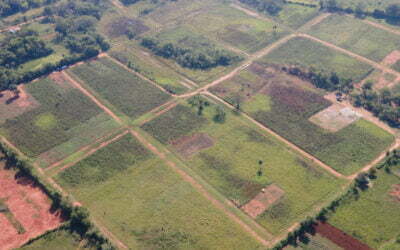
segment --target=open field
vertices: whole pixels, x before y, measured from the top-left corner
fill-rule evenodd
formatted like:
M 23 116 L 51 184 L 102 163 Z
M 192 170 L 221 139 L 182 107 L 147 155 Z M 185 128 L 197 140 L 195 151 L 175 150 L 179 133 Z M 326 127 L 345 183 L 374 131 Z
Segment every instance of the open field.
M 62 250 L 76 250 L 85 249 L 90 250 L 95 248 L 89 248 L 85 246 L 84 242 L 81 242 L 78 236 L 72 234 L 66 229 L 60 229 L 45 235 L 36 240 L 31 243 L 24 246 L 18 249 L 25 250 L 55 250 L 53 249 Z
M 60 226 L 63 221 L 59 211 L 55 211 L 51 210 L 51 202 L 43 191 L 33 181 L 9 168 L 6 164 L 4 160 L 0 160 L 0 184 L 1 188 L 0 197 L 0 206 L 6 211 L 0 211 L 0 245 L 2 249 L 13 249 L 19 247 L 25 243 L 30 239 L 38 236 L 44 233 L 48 230 L 54 229 Z
M 220 4 L 209 10 L 204 9 L 186 19 L 185 25 L 187 24 L 194 29 L 208 37 L 211 37 L 219 41 L 221 41 L 248 53 L 253 53 L 265 47 L 278 40 L 289 33 L 284 27 L 281 27 L 273 22 L 265 20 L 261 20 L 255 17 L 250 16 L 239 10 L 224 4 Z M 276 30 L 273 29 L 276 24 Z
M 140 50 L 139 46 L 134 44 L 131 42 L 124 42 L 120 44 L 115 46 L 108 54 L 120 62 L 126 65 L 131 65 L 131 68 L 151 80 L 158 84 L 168 91 L 175 94 L 182 94 L 188 91 L 190 87 L 194 86 L 189 81 L 179 74 L 174 71 L 170 68 L 159 61 L 150 53 L 145 52 Z
M 181 104 L 142 126 L 143 129 L 165 145 L 180 158 L 200 176 L 239 207 L 244 205 L 262 191 L 266 186 L 277 185 L 274 189 L 282 194 L 277 200 L 271 197 L 272 204 L 266 205 L 267 210 L 262 212 L 255 220 L 273 234 L 277 234 L 288 228 L 298 219 L 302 218 L 312 206 L 324 200 L 332 195 L 339 189 L 342 182 L 326 173 L 317 166 L 289 149 L 271 135 L 265 134 L 252 126 L 249 122 L 226 111 L 226 119 L 224 123 L 214 122 L 216 104 L 210 104 L 204 108 L 203 115 L 199 116 L 197 108 L 187 104 Z M 269 192 L 268 187 L 264 192 Z
M 379 170 L 377 179 L 372 182 L 372 186 L 367 190 L 360 193 L 359 199 L 350 199 L 343 204 L 330 216 L 329 223 L 337 227 L 375 249 L 379 248 L 393 240 L 399 235 L 400 230 L 399 226 L 400 214 L 399 215 L 400 204 L 399 199 L 393 195 L 396 185 L 400 185 L 400 177 L 393 174 L 388 174 L 383 170 Z M 391 249 L 398 249 L 400 246 L 393 244 L 395 247 Z
M 118 124 L 114 121 L 79 91 L 62 78 L 54 78 L 53 74 L 52 76 L 48 77 L 24 86 L 21 90 L 20 97 L 13 100 L 8 99 L 1 103 L 1 109 L 15 110 L 16 115 L 11 116 L 6 112 L 6 120 L 1 125 L 1 133 L 12 143 L 30 157 L 34 158 L 39 161 L 41 166 L 46 166 L 60 159 L 65 157 L 96 139 L 103 136 L 112 130 L 117 128 Z
M 343 174 L 348 175 L 360 169 L 387 148 L 393 141 L 394 137 L 382 129 L 363 119 L 353 118 L 331 123 L 339 114 L 335 114 L 327 119 L 329 127 L 337 126 L 329 131 L 309 120 L 317 113 L 331 106 L 331 102 L 323 97 L 324 93 L 312 87 L 312 85 L 297 78 L 286 74 L 273 67 L 266 67 L 254 63 L 249 69 L 241 72 L 236 76 L 213 88 L 212 91 L 234 105 L 240 100 L 242 110 L 263 124 Z
M 385 57 L 393 51 L 400 49 L 400 36 L 365 23 L 361 20 L 349 16 L 341 15 L 331 15 L 320 23 L 313 26 L 311 30 L 308 33 L 321 39 L 332 43 L 338 46 L 378 62 L 382 61 Z M 380 39 L 384 36 L 384 40 Z
M 307 69 L 312 68 L 318 71 L 322 71 L 327 73 L 336 72 L 341 78 L 351 79 L 356 82 L 358 82 L 365 78 L 372 70 L 372 67 L 349 56 L 336 51 L 318 43 L 305 38 L 301 38 L 297 37 L 290 40 L 264 57 L 259 60 L 260 63 L 268 64 L 289 65 L 298 65 Z
M 187 183 L 178 176 L 168 167 L 140 144 L 130 134 L 102 149 L 74 166 L 61 173 L 57 178 L 60 184 L 72 193 L 85 206 L 89 208 L 94 218 L 99 221 L 109 229 L 128 246 L 133 249 L 155 249 L 172 248 L 177 249 L 200 248 L 255 249 L 261 248 L 254 239 L 207 201 Z
M 157 87 L 133 74 L 109 59 L 105 58 L 101 58 L 94 61 L 79 65 L 70 69 L 70 72 L 92 90 L 98 93 L 103 98 L 121 112 L 133 119 L 135 119 L 147 112 L 164 103 L 171 97 L 159 89 Z

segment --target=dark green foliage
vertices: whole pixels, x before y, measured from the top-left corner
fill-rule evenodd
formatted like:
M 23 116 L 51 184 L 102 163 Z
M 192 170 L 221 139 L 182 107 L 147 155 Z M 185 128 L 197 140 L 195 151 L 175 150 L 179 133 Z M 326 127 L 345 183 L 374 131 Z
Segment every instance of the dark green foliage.
M 178 105 L 173 109 L 145 124 L 142 127 L 144 130 L 152 135 L 161 142 L 165 144 L 170 142 L 190 133 L 206 124 L 208 121 L 207 119 L 194 113 L 190 108 L 182 105 Z
M 267 13 L 271 15 L 276 15 L 282 10 L 283 6 L 286 2 L 285 0 L 240 0 L 240 2 L 248 5 L 258 10 L 258 11 Z
M 220 66 L 228 66 L 241 60 L 241 58 L 228 51 L 216 48 L 211 44 L 200 39 L 200 41 L 192 37 L 186 37 L 175 43 L 164 43 L 152 38 L 146 38 L 142 39 L 141 45 L 152 51 L 157 55 L 169 59 L 173 59 L 180 65 L 187 68 L 204 70 Z
M 4 17 L 7 16 L 12 15 L 19 12 L 23 12 L 33 8 L 37 8 L 46 5 L 59 1 L 57 0 L 2 0 L 0 3 L 0 17 Z
M 99 150 L 89 157 L 81 161 L 74 166 L 63 171 L 60 175 L 61 180 L 68 185 L 73 187 L 81 185 L 95 185 L 106 181 L 115 175 L 122 172 L 131 166 L 139 162 L 146 160 L 150 155 L 149 151 L 142 146 L 139 142 L 130 135 L 127 135 L 120 139 Z
M 361 91 L 358 90 L 353 92 L 351 96 L 354 105 L 360 107 L 360 106 L 370 111 L 376 116 L 383 121 L 387 122 L 391 126 L 396 127 L 400 127 L 400 94 L 388 89 L 384 89 L 380 91 L 373 90 L 372 88 L 373 82 L 367 82 L 363 87 Z
M 216 113 L 213 119 L 214 119 L 215 122 L 220 123 L 224 123 L 226 119 L 226 113 L 223 107 L 221 106 L 217 106 L 216 109 Z

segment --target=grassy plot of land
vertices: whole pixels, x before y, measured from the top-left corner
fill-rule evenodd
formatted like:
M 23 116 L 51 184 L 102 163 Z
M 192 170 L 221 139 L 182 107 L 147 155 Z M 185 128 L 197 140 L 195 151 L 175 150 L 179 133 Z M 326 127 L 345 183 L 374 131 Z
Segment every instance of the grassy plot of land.
M 285 35 L 289 33 L 285 28 L 279 26 L 274 30 L 275 23 L 264 20 L 261 20 L 250 16 L 243 12 L 225 4 L 221 4 L 211 9 L 205 9 L 188 18 L 185 23 L 188 24 L 200 32 L 208 37 L 212 37 L 249 53 L 255 52 L 278 40 Z
M 400 186 L 400 177 L 393 174 L 389 174 L 380 169 L 377 179 L 372 182 L 374 184 L 367 191 L 361 192 L 360 197 L 356 199 L 353 198 L 348 200 L 344 203 L 330 216 L 329 223 L 339 228 L 348 234 L 367 244 L 372 248 L 377 249 L 394 239 L 399 235 L 400 229 L 400 224 L 397 222 L 400 221 L 400 199 L 391 194 L 395 189 L 395 185 Z M 393 248 L 388 249 L 399 249 L 400 245 L 393 243 Z
M 284 4 L 281 11 L 275 15 L 269 15 L 269 17 L 284 25 L 286 25 L 294 29 L 300 28 L 302 26 L 312 19 L 319 15 L 320 13 L 318 7 L 309 7 L 298 4 Z
M 78 236 L 72 234 L 67 230 L 61 229 L 47 234 L 32 242 L 18 249 L 25 250 L 55 250 L 53 249 L 62 250 L 70 250 L 89 249 L 93 249 L 95 248 L 85 247 L 85 244 L 81 244 L 81 242 Z
M 131 66 L 131 68 L 148 78 L 152 80 L 161 86 L 168 91 L 175 94 L 182 94 L 188 90 L 186 80 L 180 75 L 167 66 L 160 62 L 149 53 L 140 50 L 140 49 L 136 44 L 136 46 L 131 42 L 124 42 L 124 43 L 113 47 L 109 54 L 120 62 Z M 180 83 L 186 83 L 186 86 Z
M 130 135 L 126 135 L 118 141 L 114 142 L 72 167 L 61 173 L 57 178 L 61 185 L 71 192 L 77 198 L 90 210 L 92 215 L 110 230 L 131 249 L 213 249 L 217 248 L 232 249 L 261 249 L 260 245 L 237 224 L 233 222 L 195 190 L 190 184 L 185 182 L 167 166 L 143 147 L 139 142 Z
M 109 59 L 105 58 L 100 58 L 100 59 L 71 68 L 70 71 L 92 89 L 116 108 L 133 119 L 137 118 L 145 113 L 166 102 L 171 97 L 159 89 L 155 86 L 130 72 Z
M 1 132 L 8 140 L 30 157 L 39 157 L 47 165 L 61 157 L 63 157 L 107 133 L 111 130 L 117 128 L 119 125 L 112 121 L 103 111 L 87 98 L 78 90 L 67 84 L 62 86 L 49 78 L 45 78 L 38 81 L 26 85 L 25 90 L 37 101 L 36 107 L 4 122 L 1 126 Z M 56 147 L 58 148 L 56 158 L 46 156 L 51 155 L 50 151 Z M 23 104 L 30 106 L 29 102 Z M 45 154 L 42 159 L 41 154 Z
M 180 104 L 175 108 L 165 113 L 146 124 L 142 128 L 167 146 L 191 168 L 200 176 L 229 199 L 239 206 L 243 205 L 256 196 L 265 187 L 272 184 L 283 190 L 284 194 L 282 199 L 272 207 L 258 217 L 257 221 L 269 231 L 275 234 L 281 232 L 303 216 L 313 205 L 332 195 L 340 186 L 341 182 L 322 171 L 318 167 L 291 151 L 270 135 L 266 135 L 253 127 L 240 117 L 234 115 L 227 111 L 225 123 L 213 122 L 216 105 L 212 104 L 206 105 L 201 117 L 197 113 L 197 109 L 187 104 Z
M 363 79 L 372 71 L 372 67 L 349 56 L 336 51 L 323 45 L 305 38 L 293 38 L 258 61 L 262 63 L 274 64 L 298 65 L 307 69 L 313 68 L 319 71 L 324 71 L 327 73 L 336 72 L 340 77 L 344 78 L 351 79 L 357 82 Z
M 310 34 L 319 38 L 332 43 L 338 46 L 378 62 L 382 61 L 390 52 L 400 49 L 400 36 L 397 35 L 385 30 L 380 29 L 365 23 L 361 20 L 352 17 L 341 15 L 331 15 L 320 23 L 313 26 L 309 33 Z
M 324 249 L 329 250 L 342 250 L 344 249 L 338 246 L 334 243 L 327 239 L 317 234 L 315 235 L 308 235 L 309 241 L 310 242 L 305 243 L 301 243 L 297 246 L 296 247 L 292 246 L 288 246 L 285 250 L 300 250 L 298 249 L 307 250 L 320 250 Z
M 239 98 L 243 110 L 258 121 L 326 163 L 340 172 L 347 175 L 353 173 L 375 158 L 378 154 L 386 149 L 393 141 L 394 137 L 382 129 L 363 119 L 357 121 L 336 132 L 331 132 L 309 121 L 314 114 L 329 107 L 331 103 L 323 98 L 323 93 L 311 87 L 305 82 L 272 68 L 264 69 L 254 65 L 249 69 L 230 79 L 211 90 L 221 96 L 234 105 Z

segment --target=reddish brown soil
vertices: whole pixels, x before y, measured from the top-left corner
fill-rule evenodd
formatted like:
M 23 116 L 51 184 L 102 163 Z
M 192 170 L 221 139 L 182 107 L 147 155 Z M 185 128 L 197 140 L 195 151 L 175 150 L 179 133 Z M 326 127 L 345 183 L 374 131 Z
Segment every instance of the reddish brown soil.
M 337 228 L 327 223 L 320 223 L 315 226 L 316 233 L 317 233 L 324 237 L 328 239 L 340 247 L 341 247 L 346 250 L 369 250 L 373 249 L 371 248 L 367 245 L 361 242 Z
M 383 59 L 382 64 L 389 66 L 393 65 L 394 64 L 398 61 L 400 60 L 400 51 L 398 50 L 394 50 L 396 51 L 393 51 Z
M 202 133 L 198 133 L 200 134 L 195 134 L 188 136 L 184 136 L 170 143 L 174 146 L 178 153 L 187 158 L 193 155 L 202 150 L 213 146 L 214 145 L 214 141 L 211 137 L 206 134 Z
M 29 179 L 25 177 L 16 176 L 14 172 L 10 170 L 4 170 L 2 165 L 0 171 L 0 186 L 3 190 L 0 194 L 0 199 L 3 199 L 6 206 L 17 221 L 21 224 L 25 231 L 24 233 L 18 234 L 17 230 L 3 214 L 0 214 L 0 247 L 2 250 L 11 249 L 19 247 L 25 243 L 30 239 L 38 236 L 49 230 L 59 227 L 63 221 L 59 211 L 51 211 L 51 202 L 42 190 Z
M 256 197 L 242 207 L 242 210 L 252 217 L 253 218 L 255 218 L 261 214 L 265 211 L 272 205 L 278 201 L 284 195 L 284 191 L 274 184 L 272 184 L 267 187 L 260 192 Z
M 0 120 L 12 119 L 25 112 L 31 110 L 40 105 L 32 96 L 27 93 L 23 85 L 19 85 L 18 88 L 19 94 L 17 95 L 11 91 L 4 91 L 0 92 Z
M 393 197 L 395 201 L 400 202 L 400 184 L 396 184 L 392 186 L 392 189 L 389 194 Z

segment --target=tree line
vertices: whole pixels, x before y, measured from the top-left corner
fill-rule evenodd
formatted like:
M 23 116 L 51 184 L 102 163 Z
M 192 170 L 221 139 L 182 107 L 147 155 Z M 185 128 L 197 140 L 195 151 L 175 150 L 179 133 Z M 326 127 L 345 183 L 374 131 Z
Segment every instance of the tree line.
M 383 121 L 387 122 L 390 126 L 395 127 L 400 127 L 400 93 L 395 93 L 391 90 L 386 88 L 379 91 L 373 90 L 373 82 L 369 81 L 364 84 L 360 90 L 356 90 L 351 93 L 351 98 L 354 105 L 358 107 L 362 107 L 372 112 L 376 116 Z
M 12 15 L 20 12 L 24 12 L 30 9 L 37 8 L 47 5 L 52 4 L 60 0 L 3 0 L 1 1 L 0 2 L 0 17 L 4 17 Z
M 224 50 L 216 48 L 213 45 L 204 43 L 200 46 L 203 48 L 195 48 L 198 46 L 193 46 L 193 48 L 185 47 L 181 45 L 171 43 L 167 43 L 163 44 L 157 40 L 153 38 L 143 38 L 141 42 L 142 46 L 150 50 L 155 54 L 164 58 L 168 59 L 172 59 L 180 65 L 185 68 L 205 70 L 219 66 L 228 66 L 232 64 L 241 60 L 240 57 Z
M 7 161 L 5 165 L 18 171 L 18 175 L 24 176 L 29 178 L 44 192 L 45 192 L 52 202 L 51 210 L 61 210 L 63 218 L 67 219 L 62 228 L 68 230 L 73 234 L 77 235 L 82 239 L 86 239 L 90 247 L 101 250 L 112 250 L 116 249 L 112 244 L 96 227 L 90 220 L 90 216 L 89 212 L 86 208 L 78 206 L 74 206 L 69 197 L 65 197 L 58 191 L 44 182 L 31 164 L 25 159 L 18 155 L 12 150 L 0 141 L 0 154 L 4 154 L 3 160 Z
M 0 90 L 11 89 L 17 84 L 30 81 L 36 78 L 75 63 L 98 55 L 101 51 L 105 51 L 109 49 L 109 45 L 104 38 L 96 32 L 95 26 L 100 19 L 107 6 L 107 1 L 103 0 L 80 0 L 72 1 L 66 0 L 44 8 L 43 15 L 46 16 L 41 22 L 54 24 L 55 28 L 56 36 L 52 43 L 61 45 L 68 49 L 70 53 L 64 56 L 59 62 L 45 64 L 42 68 L 21 73 L 19 66 L 25 62 L 47 56 L 53 52 L 49 44 L 41 40 L 36 32 L 24 29 L 13 34 L 7 33 L 5 39 L 0 42 Z

